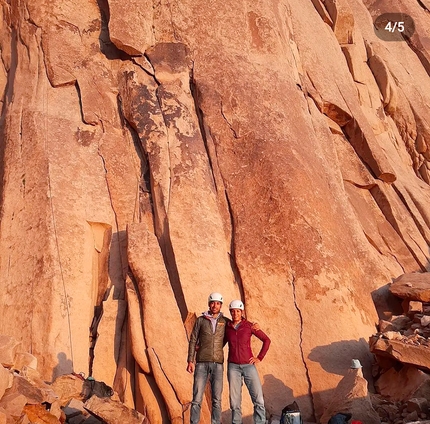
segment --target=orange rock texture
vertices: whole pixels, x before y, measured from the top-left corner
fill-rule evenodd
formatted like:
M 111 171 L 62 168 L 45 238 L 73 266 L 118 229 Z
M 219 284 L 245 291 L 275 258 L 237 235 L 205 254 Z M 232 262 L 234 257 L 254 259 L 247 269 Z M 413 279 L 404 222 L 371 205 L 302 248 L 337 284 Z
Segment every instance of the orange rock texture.
M 20 339 L 23 349 L 35 356 L 45 380 L 70 371 L 89 373 L 113 386 L 125 403 L 146 413 L 151 423 L 187 422 L 193 379 L 185 372 L 187 339 L 194 317 L 204 311 L 209 292 L 220 291 L 227 301 L 242 297 L 248 318 L 257 321 L 273 342 L 265 360 L 258 366 L 269 414 L 279 414 L 284 406 L 296 399 L 306 420 L 317 418 L 354 357 L 370 367 L 367 340 L 379 322 L 371 294 L 401 274 L 429 271 L 430 209 L 430 89 L 429 38 L 430 18 L 424 2 L 405 0 L 393 7 L 389 0 L 292 0 L 215 2 L 211 0 L 0 0 L 0 113 L 0 333 Z M 374 31 L 373 20 L 385 12 L 406 12 L 415 22 L 415 34 L 407 40 L 383 41 Z M 246 397 L 243 410 L 248 422 L 253 408 Z M 209 422 L 208 403 L 203 405 L 203 423 Z M 225 383 L 223 409 L 228 417 L 227 387 Z

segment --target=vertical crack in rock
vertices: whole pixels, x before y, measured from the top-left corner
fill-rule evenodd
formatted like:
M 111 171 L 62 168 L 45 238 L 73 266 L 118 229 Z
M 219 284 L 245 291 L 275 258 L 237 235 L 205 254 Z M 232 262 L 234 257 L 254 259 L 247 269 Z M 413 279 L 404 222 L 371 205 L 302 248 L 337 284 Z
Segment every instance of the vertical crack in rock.
M 137 155 L 140 161 L 140 178 L 138 190 L 138 212 L 139 222 L 146 222 L 147 225 L 153 232 L 155 227 L 155 215 L 153 198 L 153 194 L 151 190 L 150 172 L 150 168 L 148 155 L 143 146 L 135 125 L 127 119 L 124 113 L 124 109 L 120 95 L 119 94 L 117 99 L 118 105 L 118 110 L 122 125 L 130 132 Z M 140 66 L 137 63 L 136 66 Z
M 240 137 L 226 116 L 224 112 L 223 107 L 222 101 L 221 100 L 220 109 L 221 115 L 232 132 L 233 136 L 235 139 L 239 139 Z
M 239 268 L 237 264 L 235 249 L 235 226 L 232 207 L 226 189 L 217 186 L 214 169 L 214 159 L 217 160 L 216 153 L 216 149 L 214 149 L 215 158 L 213 158 L 209 151 L 208 142 L 204 121 L 203 112 L 200 107 L 199 102 L 198 88 L 194 78 L 194 67 L 191 67 L 190 82 L 191 93 L 193 97 L 195 109 L 198 120 L 201 135 L 203 140 L 210 169 L 212 180 L 214 187 L 217 192 L 222 189 L 224 194 L 228 210 L 228 216 L 230 220 L 230 251 L 229 255 L 230 265 L 234 276 L 234 280 L 238 286 L 241 298 L 245 300 L 243 283 Z M 232 127 L 227 120 L 222 111 L 222 103 L 221 106 L 221 114 L 229 125 L 235 135 L 236 134 Z
M 419 212 L 423 218 L 426 225 L 430 228 L 430 220 L 428 216 L 426 216 L 426 209 L 423 209 L 423 205 L 421 203 L 417 198 L 415 193 L 411 191 L 408 190 L 406 186 L 406 191 L 407 191 L 412 201 Z
M 430 10 L 421 0 L 417 0 L 418 3 L 420 7 L 424 9 L 426 12 L 430 12 Z
M 112 233 L 112 228 L 109 224 L 90 221 L 86 220 L 91 229 L 92 237 L 92 246 L 93 251 L 92 256 L 92 279 L 91 290 L 92 294 L 91 299 L 94 312 L 90 327 L 89 366 L 89 374 L 93 375 L 94 355 L 94 350 L 97 339 L 97 332 L 98 326 L 103 314 L 103 300 L 105 299 L 109 283 L 108 274 L 108 265 Z
M 387 159 L 374 138 L 373 132 L 370 132 L 369 128 L 363 129 L 357 121 L 356 119 L 353 119 L 342 128 L 344 134 L 348 141 L 354 149 L 357 155 L 373 177 L 390 184 L 394 182 L 397 177 Z
M 72 370 L 74 366 L 73 344 L 72 341 L 72 331 L 70 314 L 69 295 L 68 297 L 64 276 L 59 244 L 55 214 L 53 202 L 53 198 L 50 171 L 49 158 L 47 158 L 48 161 L 47 172 L 49 203 L 50 208 L 52 217 L 52 221 L 55 244 L 55 248 L 57 252 L 58 262 L 63 291 L 64 299 L 64 303 L 67 315 L 68 329 L 70 348 L 70 356 L 72 364 Z M 46 135 L 48 128 L 47 119 L 47 115 L 45 115 L 44 129 Z M 32 292 L 33 290 L 33 284 L 32 286 Z M 33 314 L 33 308 L 32 310 L 32 316 Z M 31 332 L 33 335 L 33 330 Z
M 428 125 L 421 118 L 420 114 L 405 94 L 399 83 L 393 75 L 390 70 L 387 63 L 379 56 L 374 54 L 369 49 L 368 58 L 368 65 L 379 88 L 381 95 L 385 113 L 392 118 L 398 130 L 407 152 L 411 158 L 414 170 L 417 177 L 428 183 L 427 173 L 421 167 L 425 160 L 422 155 L 427 148 L 426 141 L 428 138 L 429 132 Z
M 105 159 L 102 154 L 100 150 L 100 146 L 99 144 L 97 152 L 101 159 L 103 166 L 103 167 L 105 174 L 106 187 L 109 195 L 109 199 L 112 210 L 114 214 L 115 220 L 116 230 L 118 233 L 119 229 L 119 225 L 117 215 L 115 208 L 113 204 L 112 195 L 109 183 L 107 176 L 108 172 Z
M 153 376 L 149 359 L 147 352 L 147 346 L 148 346 L 146 338 L 143 313 L 143 301 L 142 296 L 139 290 L 138 284 L 130 266 L 127 273 L 126 283 L 127 315 L 127 320 L 128 332 L 130 339 L 130 346 L 132 357 L 140 371 L 148 376 Z M 138 379 L 135 379 L 136 390 L 140 390 Z
M 304 322 L 302 314 L 297 302 L 296 289 L 296 278 L 294 272 L 291 267 L 291 265 L 289 265 L 292 275 L 291 282 L 293 294 L 293 300 L 295 309 L 297 310 L 300 322 L 300 332 L 299 336 L 300 338 L 299 347 L 302 360 L 304 366 L 307 379 L 308 383 L 308 395 L 312 402 L 312 417 L 315 422 L 315 402 L 312 390 L 312 383 L 309 371 L 303 350 L 303 338 Z
M 168 132 L 166 132 L 166 140 L 169 164 L 169 190 L 167 194 L 167 200 L 165 205 L 165 212 L 166 218 L 163 224 L 163 234 L 157 234 L 157 237 L 165 264 L 173 292 L 179 308 L 183 322 L 185 322 L 188 315 L 188 309 L 186 305 L 185 296 L 183 292 L 180 280 L 179 272 L 176 261 L 173 247 L 170 235 L 169 223 L 167 217 L 169 209 L 170 199 L 170 195 L 172 191 L 172 187 L 173 179 L 171 163 L 172 163 L 171 152 L 172 151 Z M 154 72 L 153 78 L 157 86 L 155 93 L 161 115 L 166 129 L 168 128 L 168 120 L 163 110 L 160 92 L 161 84 Z M 147 57 L 148 61 L 152 64 L 149 57 Z
M 408 211 L 416 226 L 419 232 L 422 236 L 425 241 L 430 245 L 430 241 L 428 238 L 426 233 L 422 227 L 421 223 L 420 223 L 415 214 L 411 209 L 410 206 L 404 196 L 396 186 L 397 185 L 393 184 L 393 189 Z M 419 247 L 417 243 L 417 246 L 425 256 L 429 254 L 425 252 Z
M 230 262 L 235 281 L 238 286 L 241 298 L 245 300 L 244 290 L 243 283 L 239 268 L 237 262 L 236 258 L 235 239 L 235 224 L 233 211 L 227 191 L 225 191 L 225 194 L 229 212 L 231 225 L 231 233 L 230 258 Z
M 194 99 L 194 105 L 205 150 L 210 170 L 213 185 L 217 195 L 217 201 L 220 214 L 222 218 L 226 241 L 229 245 L 228 256 L 229 254 L 230 267 L 234 276 L 234 280 L 238 285 L 241 296 L 244 300 L 244 293 L 242 285 L 242 281 L 236 261 L 236 257 L 234 249 L 233 230 L 233 216 L 231 206 L 227 197 L 227 193 L 225 183 L 220 168 L 215 144 L 210 129 L 206 124 L 204 117 L 203 111 L 200 107 L 200 98 L 201 96 L 194 78 L 193 69 L 192 67 L 190 84 L 191 92 Z
M 147 348 L 152 349 L 152 351 L 156 359 L 160 369 L 165 377 L 166 380 L 170 386 L 172 390 L 175 395 L 176 399 L 179 404 L 183 406 L 179 398 L 174 386 L 166 373 L 163 368 L 160 360 L 154 348 L 151 348 L 150 346 Z M 183 411 L 182 415 L 184 420 L 184 412 L 186 411 Z M 165 400 L 166 402 L 167 405 L 167 400 Z
M 324 3 L 326 1 L 324 0 L 311 0 L 314 6 L 314 7 L 320 16 L 322 20 L 332 28 L 333 28 L 333 21 Z
M 82 95 L 78 81 L 76 81 L 74 85 L 78 96 L 79 107 L 80 111 L 81 119 L 83 123 L 87 123 L 85 120 L 84 115 L 84 111 L 82 99 Z
M 94 351 L 97 340 L 98 334 L 98 326 L 101 320 L 103 313 L 103 303 L 105 299 L 101 300 L 100 305 L 95 305 L 95 309 L 92 323 L 90 329 L 90 338 L 91 342 L 90 349 L 90 355 L 89 363 L 90 375 L 92 374 L 92 370 L 94 359 Z M 101 159 L 105 175 L 106 187 L 108 192 L 110 204 L 114 215 L 115 225 L 115 236 L 118 240 L 118 256 L 120 260 L 121 265 L 121 269 L 124 269 L 124 259 L 121 250 L 121 244 L 119 238 L 119 226 L 117 214 L 114 206 L 109 181 L 107 176 L 108 172 L 105 159 L 101 151 L 101 147 L 99 144 L 97 152 Z
M 401 35 L 406 42 L 408 46 L 415 54 L 421 63 L 428 75 L 430 76 L 430 65 L 429 60 L 425 55 L 420 49 L 420 47 L 424 49 L 424 47 L 418 40 L 418 43 L 422 45 L 421 46 L 417 46 L 411 38 L 402 33 Z M 425 6 L 423 7 L 427 10 Z
M 160 84 L 155 75 L 144 69 L 145 73 L 152 79 L 157 87 L 153 96 L 148 87 L 139 84 L 133 85 L 126 81 L 126 91 L 123 93 L 124 97 L 120 104 L 121 114 L 135 132 L 140 141 L 138 149 L 141 151 L 146 161 L 146 166 L 149 177 L 149 184 L 146 189 L 150 198 L 153 216 L 153 231 L 157 238 L 162 254 L 165 266 L 169 279 L 183 322 L 187 319 L 188 312 L 176 262 L 175 256 L 170 236 L 169 223 L 167 217 L 172 179 L 172 170 L 170 164 L 170 157 L 169 140 L 166 134 L 168 168 L 169 176 L 167 193 L 161 193 L 153 188 L 157 183 L 154 179 L 153 166 L 159 166 L 151 162 L 162 159 L 155 154 L 154 147 L 147 147 L 152 144 L 147 139 L 150 135 L 147 128 L 155 129 L 151 116 L 153 114 L 159 116 L 162 123 L 167 128 L 166 118 L 163 113 L 160 98 L 157 91 Z M 149 57 L 145 56 L 151 68 L 152 66 Z M 166 202 L 161 198 L 165 194 Z M 136 99 L 140 99 L 137 104 Z
M 198 92 L 196 83 L 194 79 L 194 64 L 190 72 L 190 90 L 194 101 L 194 105 L 199 125 L 201 135 L 203 140 L 210 169 L 213 185 L 214 183 L 215 190 L 219 191 L 218 190 L 214 173 L 213 165 L 211 155 L 209 154 L 208 143 L 204 123 L 203 113 L 199 105 L 198 96 Z
M 97 0 L 97 4 L 99 8 L 101 16 L 101 27 L 99 39 L 100 47 L 100 51 L 109 59 L 130 60 L 130 55 L 125 52 L 117 47 L 111 40 L 109 31 L 110 11 L 108 0 Z
M 406 247 L 409 251 L 416 262 L 419 265 L 422 272 L 426 272 L 427 271 L 425 266 L 417 255 L 412 248 L 399 227 L 393 208 L 390 203 L 390 201 L 385 194 L 377 184 L 376 186 L 369 190 L 372 196 L 379 208 L 381 212 L 387 221 L 393 228 L 397 233 L 403 242 Z M 422 253 L 422 250 L 416 242 L 414 242 Z M 425 257 L 427 255 L 424 253 Z
M 172 161 L 171 154 L 171 148 L 169 136 L 168 131 L 166 134 L 166 139 L 168 155 L 169 163 L 169 169 L 170 173 L 169 178 L 169 190 L 167 196 L 167 200 L 165 206 L 165 210 L 166 216 L 168 215 L 170 200 L 170 195 L 172 191 L 173 176 L 172 173 L 173 171 L 171 165 Z M 154 76 L 154 80 L 157 84 L 157 88 L 155 92 L 158 103 L 159 108 L 166 130 L 168 127 L 168 121 L 163 111 L 162 104 L 159 91 L 161 86 L 160 82 L 157 79 L 155 74 Z

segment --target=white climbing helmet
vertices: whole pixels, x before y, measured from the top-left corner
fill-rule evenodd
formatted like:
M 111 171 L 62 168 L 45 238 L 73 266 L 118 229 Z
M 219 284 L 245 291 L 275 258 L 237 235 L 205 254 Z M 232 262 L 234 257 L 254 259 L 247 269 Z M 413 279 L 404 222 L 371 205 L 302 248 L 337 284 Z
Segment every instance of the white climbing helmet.
M 208 305 L 210 302 L 217 301 L 223 303 L 223 298 L 221 294 L 216 292 L 212 293 L 211 293 L 208 298 Z
M 229 305 L 229 309 L 239 309 L 243 311 L 244 309 L 244 305 L 242 301 L 240 300 L 233 300 Z

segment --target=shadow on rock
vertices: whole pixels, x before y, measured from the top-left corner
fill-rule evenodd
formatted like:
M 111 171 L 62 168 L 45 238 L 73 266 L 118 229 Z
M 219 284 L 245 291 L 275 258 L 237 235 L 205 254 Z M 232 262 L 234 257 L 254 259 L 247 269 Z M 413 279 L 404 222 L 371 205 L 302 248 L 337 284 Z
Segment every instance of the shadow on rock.
M 372 381 L 370 371 L 373 360 L 372 356 L 369 351 L 368 343 L 363 337 L 359 340 L 345 340 L 332 343 L 328 345 L 315 347 L 311 352 L 307 358 L 314 362 L 318 362 L 325 371 L 332 374 L 343 375 L 345 374 L 345 370 L 349 368 L 352 359 L 359 359 L 365 371 L 365 377 L 368 381 Z
M 52 374 L 52 381 L 53 381 L 59 376 L 65 374 L 69 374 L 73 372 L 73 365 L 72 360 L 67 358 L 67 355 L 63 352 L 61 352 L 57 354 L 58 363 L 54 368 Z

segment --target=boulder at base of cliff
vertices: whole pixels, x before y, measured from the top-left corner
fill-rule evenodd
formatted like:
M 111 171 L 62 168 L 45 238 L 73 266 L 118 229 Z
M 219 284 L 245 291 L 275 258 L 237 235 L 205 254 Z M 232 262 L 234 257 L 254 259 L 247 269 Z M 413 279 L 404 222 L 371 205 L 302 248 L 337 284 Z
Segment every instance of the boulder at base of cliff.
M 410 273 L 404 274 L 397 278 L 391 285 L 389 289 L 391 293 L 403 299 L 414 300 L 412 301 L 430 302 L 430 273 Z
M 404 366 L 398 371 L 394 368 L 389 369 L 381 375 L 375 383 L 376 388 L 378 393 L 393 401 L 405 401 L 414 398 L 425 398 L 430 399 L 430 376 L 426 373 L 412 366 Z
M 321 424 L 327 424 L 331 417 L 339 413 L 352 413 L 352 420 L 357 420 L 367 424 L 380 424 L 381 422 L 377 413 L 374 409 L 371 402 L 367 387 L 368 383 L 366 379 L 364 379 L 361 368 L 349 369 L 347 373 L 339 383 L 333 394 L 332 399 L 328 406 L 325 410 L 320 420 Z
M 100 418 L 108 424 L 116 424 L 120 423 L 135 424 L 142 424 L 147 423 L 145 416 L 121 403 L 122 402 L 115 401 L 108 398 L 100 398 L 96 396 L 92 396 L 84 405 L 86 410 Z

